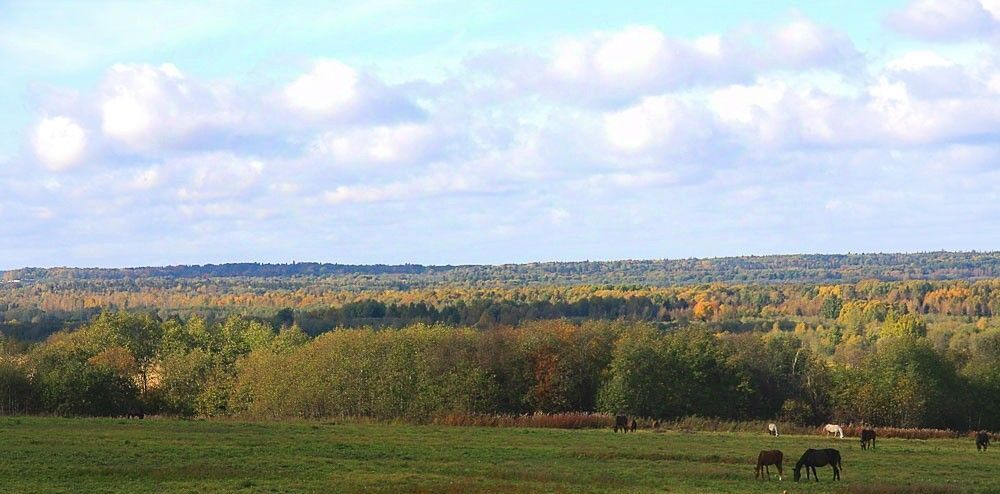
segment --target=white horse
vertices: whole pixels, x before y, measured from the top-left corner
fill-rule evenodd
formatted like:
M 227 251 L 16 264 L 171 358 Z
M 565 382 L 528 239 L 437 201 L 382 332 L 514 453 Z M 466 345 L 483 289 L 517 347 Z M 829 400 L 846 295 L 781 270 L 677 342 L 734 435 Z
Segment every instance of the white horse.
M 779 436 L 778 430 L 776 424 L 774 423 L 769 423 L 767 427 L 769 433 L 775 437 Z
M 835 437 L 844 438 L 843 428 L 839 425 L 833 424 L 826 424 L 824 428 L 825 432 L 829 434 L 833 434 Z

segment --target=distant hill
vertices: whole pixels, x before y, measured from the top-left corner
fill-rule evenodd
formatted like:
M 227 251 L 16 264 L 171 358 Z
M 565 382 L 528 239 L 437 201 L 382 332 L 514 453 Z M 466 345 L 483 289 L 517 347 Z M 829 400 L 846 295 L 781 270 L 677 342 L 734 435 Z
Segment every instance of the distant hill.
M 850 283 L 865 279 L 892 281 L 920 279 L 934 280 L 1000 278 L 1000 252 L 942 252 L 919 253 L 824 254 L 751 256 L 697 259 L 558 262 L 494 265 L 427 266 L 414 264 L 396 265 L 357 265 L 317 263 L 270 264 L 242 263 L 106 269 L 90 268 L 26 268 L 2 272 L 2 280 L 57 285 L 108 282 L 113 284 L 152 280 L 158 281 L 227 278 L 280 279 L 297 284 L 323 280 L 345 288 L 414 288 L 443 284 L 479 286 L 485 285 L 606 284 L 625 285 L 632 284 L 658 286 L 718 282 L 747 284 L 772 283 Z

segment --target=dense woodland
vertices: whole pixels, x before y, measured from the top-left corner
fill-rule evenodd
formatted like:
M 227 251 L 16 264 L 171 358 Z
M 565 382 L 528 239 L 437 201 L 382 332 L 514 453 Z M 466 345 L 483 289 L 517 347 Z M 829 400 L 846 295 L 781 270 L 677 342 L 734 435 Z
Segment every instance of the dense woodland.
M 907 427 L 1000 428 L 1000 279 L 916 280 L 869 279 L 847 283 L 694 283 L 666 286 L 635 284 L 432 283 L 420 288 L 384 288 L 357 278 L 350 288 L 333 276 L 245 277 L 247 267 L 233 277 L 184 278 L 152 273 L 118 278 L 101 270 L 38 271 L 38 277 L 3 284 L 0 298 L 0 412 L 78 415 L 120 415 L 137 408 L 168 415 L 267 418 L 352 416 L 422 421 L 449 414 L 511 414 L 576 411 L 621 412 L 664 419 L 695 415 L 741 420 L 781 419 L 809 425 L 831 420 Z M 927 254 L 943 264 L 910 267 L 924 273 L 990 272 L 993 254 Z M 940 259 L 981 258 L 987 261 L 959 266 Z
M 152 281 L 197 278 L 278 278 L 280 283 L 288 286 L 320 279 L 344 289 L 407 289 L 445 284 L 514 286 L 536 284 L 548 285 L 585 284 L 638 284 L 652 286 L 722 282 L 731 283 L 756 283 L 792 282 L 809 283 L 854 282 L 866 279 L 877 279 L 886 281 L 916 279 L 963 279 L 1000 277 L 1000 252 L 941 252 L 901 253 L 785 255 L 649 260 L 559 262 L 495 265 L 426 266 L 422 265 L 358 265 L 307 263 L 279 264 L 239 263 L 216 265 L 154 267 L 110 269 L 64 268 L 27 268 L 1 273 L 5 281 L 68 283 L 83 280 L 115 281 L 142 284 Z

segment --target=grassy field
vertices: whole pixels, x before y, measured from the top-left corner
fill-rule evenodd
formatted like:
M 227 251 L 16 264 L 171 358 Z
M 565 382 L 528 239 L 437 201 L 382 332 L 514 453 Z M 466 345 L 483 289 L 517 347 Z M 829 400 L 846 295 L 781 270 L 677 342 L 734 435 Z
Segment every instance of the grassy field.
M 224 492 L 667 492 L 730 493 L 871 493 L 1000 492 L 1000 450 L 977 454 L 972 440 L 880 440 L 876 452 L 861 451 L 856 439 L 829 439 L 817 436 L 783 436 L 775 439 L 764 435 L 641 431 L 627 436 L 604 430 L 507 429 L 493 428 L 317 423 L 243 423 L 216 421 L 77 419 L 18 417 L 0 419 L 0 492 L 182 492 L 199 493 Z M 818 485 L 791 482 L 791 465 L 806 447 L 836 447 L 842 451 L 845 469 L 842 482 L 833 483 L 831 469 L 822 469 Z M 754 481 L 752 463 L 758 450 L 781 448 L 786 454 L 786 481 Z

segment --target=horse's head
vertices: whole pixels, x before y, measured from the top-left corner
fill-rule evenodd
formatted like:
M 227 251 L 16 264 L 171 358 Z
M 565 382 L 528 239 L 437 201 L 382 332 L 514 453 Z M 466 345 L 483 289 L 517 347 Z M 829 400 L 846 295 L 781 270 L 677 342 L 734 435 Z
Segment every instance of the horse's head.
M 795 482 L 799 482 L 801 475 L 801 468 L 800 466 L 796 466 L 793 470 L 793 478 Z

